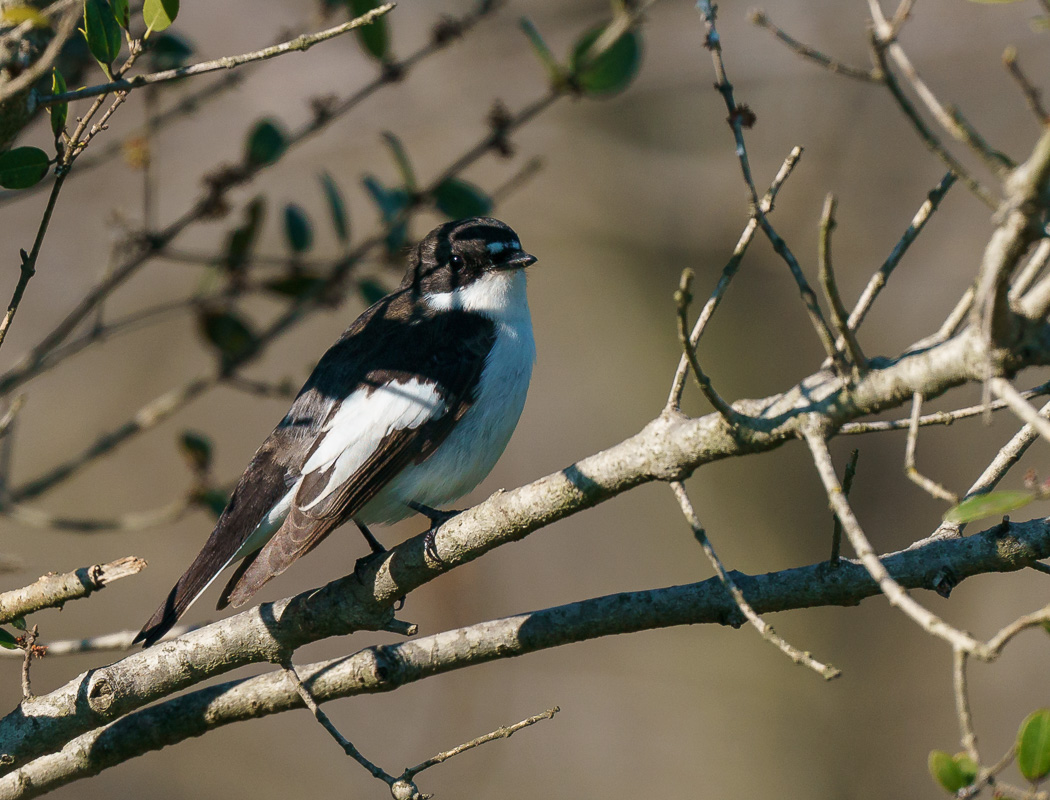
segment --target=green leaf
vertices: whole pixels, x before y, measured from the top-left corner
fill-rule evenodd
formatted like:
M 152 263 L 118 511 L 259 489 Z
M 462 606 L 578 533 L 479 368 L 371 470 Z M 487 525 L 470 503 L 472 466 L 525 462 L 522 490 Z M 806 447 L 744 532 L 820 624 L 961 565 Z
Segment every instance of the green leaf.
M 185 67 L 195 52 L 193 45 L 185 38 L 175 33 L 168 31 L 151 38 L 149 42 L 148 56 L 153 71 L 160 71 Z
M 1038 33 L 1050 30 L 1050 15 L 1039 15 L 1029 20 L 1029 26 L 1032 31 Z
M 401 213 L 407 206 L 410 198 L 403 189 L 389 189 L 373 176 L 367 174 L 363 179 L 364 186 L 379 208 L 384 221 L 390 223 L 397 219 Z
M 478 187 L 470 183 L 454 178 L 449 178 L 434 189 L 433 196 L 435 203 L 440 211 L 451 219 L 459 219 L 478 216 L 486 216 L 491 213 L 493 206 L 492 200 Z
M 19 646 L 15 637 L 5 629 L 0 628 L 0 647 L 8 649 L 19 649 Z
M 243 268 L 249 259 L 265 214 L 266 199 L 260 195 L 252 199 L 245 209 L 245 220 L 241 226 L 231 231 L 228 236 L 222 265 L 230 272 L 238 272 Z
M 91 53 L 99 63 L 108 78 L 113 79 L 110 66 L 119 54 L 122 40 L 121 29 L 107 0 L 85 0 L 83 31 Z
M 221 490 L 212 488 L 200 491 L 195 495 L 194 499 L 196 503 L 212 512 L 217 519 L 221 515 L 229 501 L 229 495 L 225 492 Z
M 563 69 L 558 63 L 549 47 L 532 21 L 526 17 L 522 17 L 519 22 L 520 26 L 547 72 L 552 85 L 561 87 L 565 78 Z
M 628 86 L 638 72 L 641 55 L 640 37 L 635 30 L 627 30 L 605 50 L 592 57 L 590 50 L 605 30 L 604 26 L 589 31 L 582 35 L 575 45 L 571 59 L 571 70 L 577 84 L 584 94 L 592 96 L 606 96 L 621 92 Z
M 408 192 L 413 193 L 417 190 L 417 184 L 414 172 L 402 141 L 393 132 L 386 131 L 382 133 L 384 140 L 391 150 L 403 182 L 404 187 Z
M 112 3 L 114 18 L 120 27 L 127 31 L 130 25 L 130 8 L 128 0 L 113 0 Z
M 32 27 L 43 29 L 51 27 L 51 22 L 47 17 L 38 10 L 29 6 L 14 6 L 3 9 L 0 13 L 0 19 L 5 25 L 16 26 L 28 21 L 32 23 Z
M 181 434 L 179 442 L 180 449 L 194 471 L 205 472 L 210 468 L 212 461 L 212 444 L 208 437 L 196 431 L 186 430 Z
M 257 122 L 249 134 L 246 145 L 246 160 L 250 165 L 263 166 L 275 163 L 283 154 L 287 147 L 287 137 L 280 123 L 272 119 L 264 119 Z
M 305 297 L 319 291 L 326 281 L 319 275 L 301 271 L 279 278 L 270 280 L 264 283 L 264 287 L 269 291 L 279 295 L 295 298 Z
M 296 254 L 303 254 L 312 247 L 313 241 L 312 226 L 306 213 L 300 206 L 290 203 L 285 206 L 284 212 L 285 234 L 286 241 L 290 249 Z
M 1050 771 L 1050 708 L 1033 711 L 1022 723 L 1019 729 L 1016 748 L 1017 752 L 1017 765 L 1022 775 L 1032 783 L 1042 780 Z
M 38 148 L 25 146 L 11 149 L 0 154 L 0 186 L 9 189 L 22 189 L 32 186 L 41 180 L 47 172 L 49 167 L 49 159 L 46 153 Z
M 973 496 L 964 500 L 946 512 L 943 518 L 945 522 L 960 524 L 966 523 L 990 516 L 999 516 L 1023 507 L 1037 499 L 1037 492 L 1030 490 L 1005 490 Z
M 23 632 L 27 630 L 27 625 L 24 616 L 19 616 L 9 621 L 12 626 L 19 630 Z
M 234 364 L 254 352 L 258 340 L 247 323 L 236 313 L 229 310 L 207 309 L 202 312 L 199 319 L 200 328 L 206 340 L 218 349 L 224 365 Z
M 164 30 L 172 24 L 179 11 L 179 0 L 144 0 L 143 9 L 143 19 L 147 26 L 146 37 L 153 31 L 159 32 Z
M 334 180 L 326 171 L 320 177 L 327 201 L 333 224 L 338 239 L 345 244 L 349 242 L 350 236 L 350 230 L 348 214 L 342 194 Z
M 68 111 L 68 103 L 59 103 L 49 107 L 50 121 L 52 130 L 54 135 L 57 139 L 65 128 Z M 65 81 L 62 75 L 57 68 L 53 68 L 51 95 L 65 93 L 67 89 Z
M 954 760 L 965 782 L 964 786 L 969 786 L 973 784 L 976 779 L 979 772 L 979 765 L 965 752 L 961 752 L 954 755 Z
M 379 61 L 386 61 L 389 56 L 389 35 L 385 15 L 366 25 L 356 28 L 355 32 L 361 44 L 368 53 Z M 381 5 L 381 0 L 347 0 L 351 15 L 356 18 Z
M 372 279 L 364 279 L 358 282 L 358 287 L 365 302 L 370 306 L 379 301 L 388 294 L 387 290 L 377 281 Z
M 936 782 L 949 793 L 954 794 L 969 784 L 965 776 L 956 761 L 951 755 L 944 751 L 934 750 L 929 754 L 928 763 L 928 768 L 931 775 Z

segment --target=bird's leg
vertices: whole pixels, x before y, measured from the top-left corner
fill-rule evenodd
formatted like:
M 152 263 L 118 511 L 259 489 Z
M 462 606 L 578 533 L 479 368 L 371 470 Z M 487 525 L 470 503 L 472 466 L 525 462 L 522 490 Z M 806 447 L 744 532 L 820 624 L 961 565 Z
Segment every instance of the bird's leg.
M 361 581 L 361 574 L 374 559 L 386 552 L 386 548 L 381 544 L 365 525 L 355 520 L 355 523 L 371 548 L 371 553 L 358 559 L 355 564 L 354 575 Z
M 435 539 L 437 530 L 447 521 L 463 512 L 459 510 L 443 511 L 410 500 L 407 505 L 415 511 L 427 517 L 430 521 L 430 527 L 424 537 L 425 554 L 440 564 L 444 563 L 437 552 Z

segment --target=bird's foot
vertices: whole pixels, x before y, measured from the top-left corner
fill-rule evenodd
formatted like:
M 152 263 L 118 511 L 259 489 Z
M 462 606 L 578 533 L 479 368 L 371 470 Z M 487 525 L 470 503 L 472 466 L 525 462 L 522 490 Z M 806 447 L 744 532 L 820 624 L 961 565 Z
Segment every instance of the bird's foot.
M 424 535 L 424 551 L 426 556 L 439 564 L 444 565 L 444 561 L 437 552 L 436 543 L 436 532 L 446 522 L 463 512 L 459 510 L 445 511 L 429 507 L 419 503 L 409 502 L 409 507 L 428 518 L 431 524 L 429 528 Z

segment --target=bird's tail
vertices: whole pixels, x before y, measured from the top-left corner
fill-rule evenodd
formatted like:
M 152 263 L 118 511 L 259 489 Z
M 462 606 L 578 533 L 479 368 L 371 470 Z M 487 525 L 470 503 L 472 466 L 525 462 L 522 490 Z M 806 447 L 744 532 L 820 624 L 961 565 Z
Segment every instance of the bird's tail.
M 135 638 L 133 643 L 143 642 L 146 647 L 151 646 L 168 632 L 232 559 L 228 558 L 224 563 L 217 564 L 214 551 L 206 546 L 171 590 L 165 600 L 146 623 Z

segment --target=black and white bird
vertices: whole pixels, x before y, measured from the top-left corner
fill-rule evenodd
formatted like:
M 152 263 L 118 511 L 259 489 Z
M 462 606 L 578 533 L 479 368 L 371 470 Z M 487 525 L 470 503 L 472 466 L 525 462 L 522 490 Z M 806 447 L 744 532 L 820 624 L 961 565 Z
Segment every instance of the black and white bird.
M 507 225 L 492 218 L 473 218 L 441 225 L 419 242 L 400 287 L 365 311 L 324 354 L 287 413 L 254 456 L 201 552 L 135 639 L 149 645 L 160 639 L 227 566 L 242 560 L 220 596 L 218 608 L 241 605 L 344 522 L 354 520 L 375 550 L 383 549 L 367 530 L 368 524 L 396 522 L 417 511 L 436 521 L 446 516 L 436 509 L 467 494 L 486 477 L 506 447 L 524 406 L 535 355 L 524 268 L 537 260 L 522 250 L 517 234 Z

